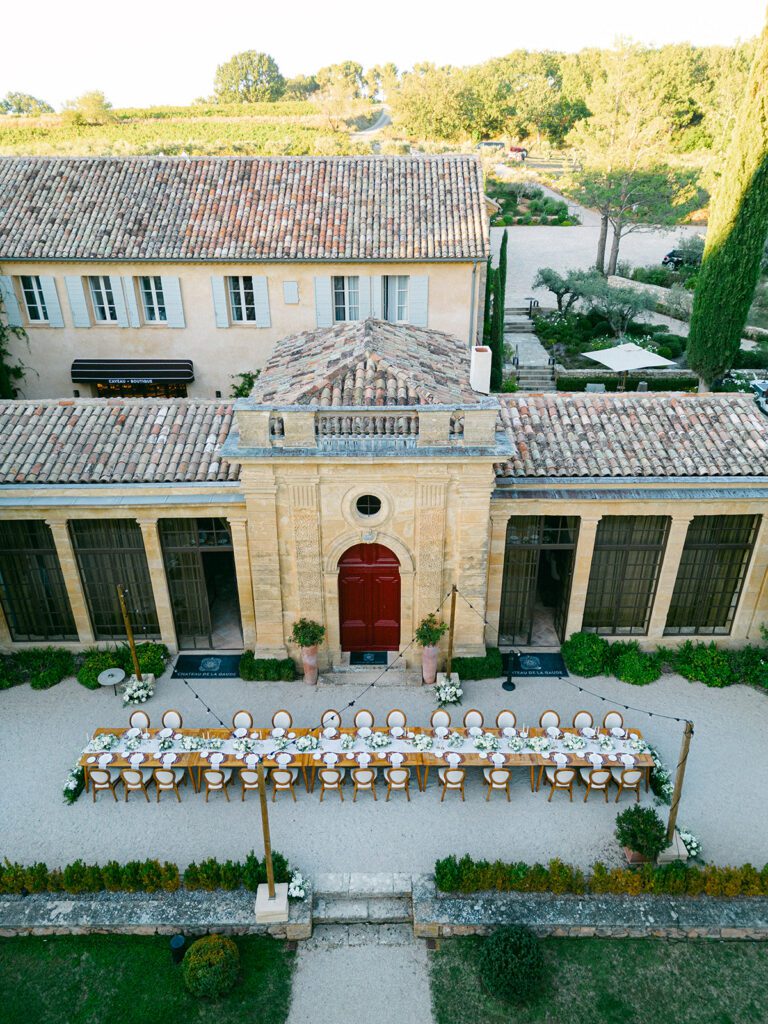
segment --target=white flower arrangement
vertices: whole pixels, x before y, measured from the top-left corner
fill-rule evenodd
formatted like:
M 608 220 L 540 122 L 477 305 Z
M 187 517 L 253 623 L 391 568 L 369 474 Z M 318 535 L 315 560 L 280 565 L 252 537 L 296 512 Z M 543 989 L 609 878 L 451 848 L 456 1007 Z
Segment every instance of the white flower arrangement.
M 433 738 L 424 733 L 409 733 L 408 738 L 416 751 L 421 752 L 429 751 L 433 748 L 434 742 Z
M 629 740 L 629 746 L 632 752 L 641 754 L 649 751 L 649 746 L 646 741 L 643 740 L 636 736 L 631 736 Z
M 143 704 L 154 695 L 154 688 L 145 677 L 141 680 L 133 679 L 129 681 L 124 690 L 123 695 L 123 703 L 135 705 Z
M 85 780 L 84 769 L 80 765 L 76 763 L 69 772 L 63 790 L 63 797 L 65 802 L 71 805 L 78 799 L 84 788 Z
M 138 750 L 142 741 L 142 736 L 132 736 L 125 739 L 123 744 L 125 751 L 130 752 Z
M 297 739 L 296 744 L 297 750 L 301 752 L 316 750 L 320 744 L 319 738 L 313 734 L 306 734 Z
M 703 847 L 700 841 L 690 830 L 680 827 L 678 831 L 680 838 L 688 853 L 690 859 L 700 859 Z
M 614 751 L 615 747 L 613 739 L 609 736 L 605 735 L 601 735 L 598 739 L 598 747 L 602 753 L 610 753 Z
M 201 750 L 203 747 L 205 742 L 202 737 L 195 735 L 184 735 L 181 741 L 181 745 L 185 751 L 194 751 Z
M 457 749 L 462 747 L 464 743 L 464 738 L 460 733 L 453 731 L 448 736 L 446 740 L 446 745 L 451 748 Z
M 276 737 L 271 737 L 271 744 L 276 751 L 283 751 L 289 746 L 292 741 L 287 735 Z
M 532 736 L 527 741 L 528 748 L 537 753 L 547 753 L 551 748 L 551 740 L 546 736 Z
M 436 700 L 439 706 L 452 705 L 460 704 L 463 693 L 463 688 L 446 679 L 435 685 L 434 690 Z
M 498 751 L 500 745 L 498 737 L 490 733 L 484 733 L 474 739 L 474 746 L 477 751 L 488 753 Z
M 507 739 L 507 745 L 509 750 L 514 753 L 518 753 L 522 751 L 525 744 L 525 742 L 520 736 L 512 736 Z
M 175 742 L 172 736 L 170 737 L 164 737 L 160 738 L 158 744 L 160 752 L 165 752 L 173 750 L 175 745 Z
M 351 733 L 346 733 L 342 735 L 340 744 L 343 751 L 350 751 L 353 747 L 356 740 L 356 736 Z
M 105 733 L 94 737 L 89 743 L 87 747 L 87 751 L 99 752 L 112 750 L 118 743 L 118 737 L 113 733 Z
M 257 748 L 258 740 L 246 738 L 238 738 L 234 740 L 232 745 L 235 752 L 241 754 L 255 753 Z
M 671 773 L 663 762 L 657 749 L 650 744 L 647 744 L 647 751 L 652 757 L 654 765 L 651 771 L 651 775 L 650 782 L 653 793 L 665 804 L 670 805 L 674 790 Z
M 204 738 L 203 747 L 212 751 L 218 751 L 222 748 L 223 742 L 222 738 L 213 737 Z
M 563 740 L 563 746 L 566 750 L 574 752 L 584 750 L 587 744 L 585 738 L 577 734 L 571 733 L 565 733 Z
M 367 736 L 364 741 L 367 748 L 373 751 L 382 750 L 391 745 L 392 739 L 389 734 L 377 731 Z
M 306 896 L 306 884 L 300 872 L 294 871 L 288 886 L 288 898 L 294 900 L 303 900 Z

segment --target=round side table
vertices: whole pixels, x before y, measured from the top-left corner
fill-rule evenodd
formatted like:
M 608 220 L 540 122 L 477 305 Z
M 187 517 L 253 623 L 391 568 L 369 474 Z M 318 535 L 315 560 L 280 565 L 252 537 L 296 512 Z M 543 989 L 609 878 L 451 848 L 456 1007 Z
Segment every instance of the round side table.
M 97 680 L 100 686 L 104 687 L 113 686 L 115 696 L 117 696 L 117 686 L 125 680 L 126 672 L 120 668 L 111 668 L 102 672 L 98 675 Z

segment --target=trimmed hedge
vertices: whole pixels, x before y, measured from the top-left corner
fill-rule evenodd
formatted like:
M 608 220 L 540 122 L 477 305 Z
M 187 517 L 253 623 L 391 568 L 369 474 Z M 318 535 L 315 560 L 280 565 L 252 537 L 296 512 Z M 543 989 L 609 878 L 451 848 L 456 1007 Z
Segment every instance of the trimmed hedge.
M 768 689 L 768 631 L 763 627 L 765 645 L 748 645 L 740 649 L 730 650 L 718 648 L 714 641 L 708 643 L 688 640 L 677 648 L 660 647 L 654 652 L 641 651 L 636 641 L 608 643 L 604 637 L 591 633 L 574 633 L 562 644 L 561 652 L 567 668 L 575 674 L 581 676 L 612 675 L 633 685 L 645 685 L 658 679 L 665 664 L 673 671 L 692 681 L 701 681 L 707 686 L 721 688 L 737 683 Z
M 129 647 L 125 644 L 110 650 L 104 650 L 93 648 L 85 652 L 84 658 L 77 674 L 78 683 L 93 690 L 99 690 L 98 676 L 101 672 L 114 667 L 122 668 L 128 677 L 133 674 L 133 663 Z M 153 674 L 157 677 L 162 676 L 170 655 L 167 648 L 163 643 L 145 642 L 136 645 L 137 655 L 142 674 Z
M 680 861 L 658 867 L 646 863 L 637 869 L 610 868 L 601 862 L 596 862 L 587 876 L 580 869 L 556 859 L 549 861 L 548 865 L 476 860 L 467 855 L 461 858 L 452 855 L 435 862 L 435 881 L 438 891 L 448 893 L 472 893 L 486 891 L 513 892 L 545 892 L 555 894 L 575 894 L 672 895 L 728 897 L 747 896 L 768 896 L 768 863 L 760 871 L 748 863 L 738 867 L 690 866 Z
M 6 858 L 0 866 L 0 894 L 18 894 L 24 892 L 64 892 L 76 894 L 104 891 L 142 892 L 175 891 L 182 887 L 182 876 L 177 865 L 169 862 L 161 863 L 157 860 L 131 861 L 121 864 L 112 860 L 103 865 L 88 865 L 79 859 L 61 869 L 50 869 L 42 862 L 27 866 L 11 862 Z M 251 851 L 243 863 L 228 861 L 221 863 L 212 858 L 198 865 L 193 863 L 183 872 L 183 887 L 188 890 L 245 889 L 252 891 L 267 880 L 265 864 Z M 289 882 L 292 874 L 287 860 L 281 853 L 273 852 L 273 865 L 276 882 Z
M 461 681 L 494 678 L 502 676 L 504 672 L 502 655 L 498 648 L 487 648 L 485 657 L 456 657 L 452 659 L 452 671 L 457 672 Z
M 695 375 L 688 373 L 682 373 L 678 375 L 668 375 L 664 377 L 656 377 L 651 373 L 644 375 L 628 374 L 626 385 L 626 391 L 637 391 L 637 386 L 640 381 L 646 381 L 649 391 L 653 392 L 680 391 L 692 392 L 697 390 L 698 380 Z M 615 392 L 618 388 L 618 376 L 604 376 L 601 371 L 596 371 L 592 378 L 585 376 L 574 376 L 567 374 L 559 374 L 556 379 L 556 386 L 559 391 L 578 392 L 585 391 L 587 383 L 595 382 L 605 384 L 606 391 Z
M 246 651 L 241 657 L 239 667 L 239 674 L 242 679 L 248 681 L 293 681 L 296 677 L 296 669 L 292 658 L 281 659 L 271 658 L 255 658 L 253 651 Z

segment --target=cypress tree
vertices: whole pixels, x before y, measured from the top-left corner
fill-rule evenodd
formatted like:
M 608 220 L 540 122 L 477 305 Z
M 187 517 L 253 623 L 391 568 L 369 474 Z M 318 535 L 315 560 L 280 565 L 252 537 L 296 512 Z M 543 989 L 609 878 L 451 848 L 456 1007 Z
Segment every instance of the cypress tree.
M 768 229 L 768 29 L 767 25 L 758 43 L 748 83 L 737 118 L 731 142 L 723 164 L 719 185 L 713 198 L 702 265 L 695 292 L 687 350 L 688 363 L 708 385 L 732 367 L 759 277 L 761 257 Z
M 491 317 L 492 294 L 493 288 L 493 270 L 490 256 L 487 261 L 486 272 L 483 323 L 482 342 L 486 345 L 490 343 Z
M 501 243 L 498 268 L 500 299 L 502 310 L 502 320 L 505 308 L 505 300 L 507 273 L 507 256 L 508 234 L 505 228 Z
M 493 282 L 493 293 L 490 338 L 490 345 L 492 352 L 490 384 L 491 391 L 500 391 L 503 377 L 504 324 L 503 288 L 500 284 L 500 270 L 492 270 Z

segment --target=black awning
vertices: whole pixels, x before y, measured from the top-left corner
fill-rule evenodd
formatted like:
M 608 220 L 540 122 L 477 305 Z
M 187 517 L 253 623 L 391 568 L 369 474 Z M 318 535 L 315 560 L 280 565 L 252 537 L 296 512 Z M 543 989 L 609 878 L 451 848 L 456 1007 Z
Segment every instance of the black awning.
M 76 383 L 135 384 L 152 384 L 164 382 L 177 382 L 188 383 L 194 380 L 193 364 L 191 360 L 118 360 L 75 359 L 72 364 L 71 373 L 72 381 Z

